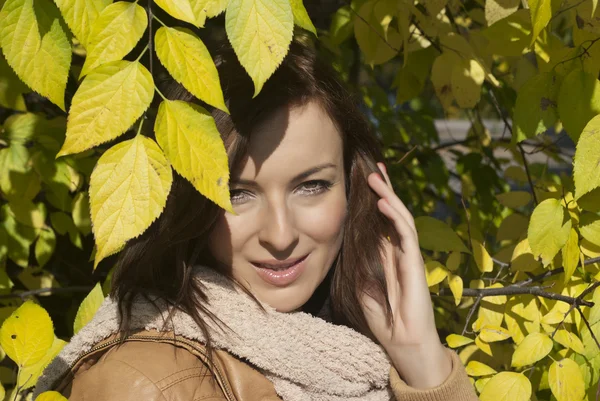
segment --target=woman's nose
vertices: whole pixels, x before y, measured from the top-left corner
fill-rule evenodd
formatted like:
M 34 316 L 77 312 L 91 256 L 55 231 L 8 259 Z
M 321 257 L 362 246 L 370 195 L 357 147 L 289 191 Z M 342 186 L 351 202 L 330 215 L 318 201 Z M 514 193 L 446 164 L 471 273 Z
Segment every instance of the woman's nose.
M 273 251 L 282 252 L 294 247 L 298 240 L 298 233 L 293 216 L 285 202 L 281 202 L 277 204 L 269 204 L 259 218 L 263 221 L 260 222 L 261 228 L 258 236 L 260 241 L 265 246 L 270 246 Z

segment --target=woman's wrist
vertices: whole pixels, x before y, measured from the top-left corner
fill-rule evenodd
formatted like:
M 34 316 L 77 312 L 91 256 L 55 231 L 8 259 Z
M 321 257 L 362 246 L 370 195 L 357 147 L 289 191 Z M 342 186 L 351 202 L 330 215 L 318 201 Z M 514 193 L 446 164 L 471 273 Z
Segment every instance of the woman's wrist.
M 397 347 L 387 350 L 393 364 L 401 378 L 410 386 L 415 388 L 422 389 L 432 388 L 444 383 L 449 376 L 452 370 L 452 360 L 445 347 L 440 343 L 426 344 L 407 347 Z

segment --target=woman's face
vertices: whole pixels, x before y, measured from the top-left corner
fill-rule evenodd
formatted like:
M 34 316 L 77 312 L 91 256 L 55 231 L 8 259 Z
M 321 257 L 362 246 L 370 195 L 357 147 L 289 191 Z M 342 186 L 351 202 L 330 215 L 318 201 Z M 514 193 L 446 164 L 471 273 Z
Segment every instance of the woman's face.
M 326 275 L 333 263 L 341 246 L 346 209 L 345 183 L 343 165 L 343 147 L 340 133 L 331 119 L 318 103 L 310 102 L 303 106 L 281 109 L 254 130 L 247 158 L 237 171 L 232 172 L 230 183 L 232 204 L 237 216 L 224 211 L 210 237 L 210 251 L 218 261 L 232 267 L 233 276 L 260 300 L 282 312 L 294 311 L 306 303 Z

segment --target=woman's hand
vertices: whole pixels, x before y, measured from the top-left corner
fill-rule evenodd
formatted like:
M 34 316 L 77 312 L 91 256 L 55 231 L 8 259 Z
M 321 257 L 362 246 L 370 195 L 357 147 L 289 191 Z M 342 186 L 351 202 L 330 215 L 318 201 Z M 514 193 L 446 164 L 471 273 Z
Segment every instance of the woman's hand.
M 401 377 L 412 387 L 423 388 L 434 387 L 444 382 L 451 372 L 452 362 L 436 331 L 433 308 L 426 279 L 424 263 L 419 247 L 417 233 L 412 215 L 394 192 L 383 163 L 377 163 L 385 178 L 384 182 L 376 172 L 368 176 L 368 184 L 381 198 L 377 203 L 379 210 L 390 219 L 396 231 L 390 235 L 390 241 L 386 241 L 384 253 L 382 258 L 392 314 L 394 319 L 393 325 L 388 324 L 385 313 L 385 309 L 381 302 L 365 294 L 362 298 L 361 305 L 371 330 L 388 354 Z

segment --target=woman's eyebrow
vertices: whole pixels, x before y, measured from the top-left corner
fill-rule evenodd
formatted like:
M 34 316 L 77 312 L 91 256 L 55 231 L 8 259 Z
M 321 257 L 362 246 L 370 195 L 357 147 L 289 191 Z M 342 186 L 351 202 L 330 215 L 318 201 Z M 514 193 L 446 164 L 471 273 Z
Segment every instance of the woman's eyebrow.
M 325 164 L 318 165 L 307 170 L 299 174 L 293 178 L 292 182 L 296 182 L 308 177 L 318 172 L 328 168 L 336 168 L 337 166 L 332 163 L 323 163 Z M 251 180 L 241 179 L 235 179 L 231 180 L 231 184 L 235 184 L 246 185 L 250 186 L 255 185 L 255 182 Z

